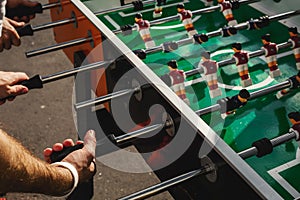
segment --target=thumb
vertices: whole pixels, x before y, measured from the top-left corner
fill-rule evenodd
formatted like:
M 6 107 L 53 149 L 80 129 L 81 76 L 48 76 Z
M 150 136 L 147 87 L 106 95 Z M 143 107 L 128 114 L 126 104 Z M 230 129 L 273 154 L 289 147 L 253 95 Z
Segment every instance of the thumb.
M 23 22 L 18 22 L 14 20 L 10 19 L 7 18 L 9 22 L 12 26 L 16 28 L 22 27 L 26 24 Z
M 84 145 L 83 149 L 84 149 L 92 156 L 89 158 L 90 162 L 96 157 L 95 156 L 96 142 L 95 131 L 93 130 L 88 130 L 84 138 Z
M 10 88 L 8 92 L 10 93 L 8 94 L 15 96 L 27 93 L 28 92 L 28 88 L 24 86 L 20 85 L 13 85 L 15 86 L 10 86 Z
M 24 0 L 23 2 L 22 0 L 22 5 L 28 7 L 33 7 L 39 4 L 38 2 L 34 1 Z

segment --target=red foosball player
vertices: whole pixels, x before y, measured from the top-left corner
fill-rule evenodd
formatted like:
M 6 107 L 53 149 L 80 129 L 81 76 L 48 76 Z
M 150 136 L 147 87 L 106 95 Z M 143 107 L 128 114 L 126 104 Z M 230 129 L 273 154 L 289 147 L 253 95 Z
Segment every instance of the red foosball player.
M 145 43 L 145 47 L 148 48 L 155 47 L 155 43 L 152 39 L 150 33 L 150 25 L 149 21 L 145 20 L 143 20 L 142 15 L 143 14 L 137 13 L 135 16 L 135 24 L 137 28 L 137 30 L 140 34 L 141 37 Z
M 235 43 L 231 45 L 234 52 L 233 57 L 235 59 L 237 68 L 241 79 L 241 83 L 242 87 L 246 87 L 252 85 L 252 81 L 249 75 L 248 66 L 249 56 L 248 52 L 242 50 L 242 48 L 241 43 Z
M 156 0 L 155 7 L 153 13 L 153 18 L 157 18 L 162 16 L 162 13 L 163 7 L 161 6 L 166 4 L 166 0 Z
M 171 89 L 188 105 L 190 105 L 190 103 L 186 95 L 185 86 L 184 82 L 186 77 L 185 74 L 183 70 L 178 70 L 178 66 L 176 61 L 174 60 L 172 60 L 168 62 L 168 66 L 170 71 L 169 74 L 171 81 Z
M 218 85 L 217 74 L 218 66 L 217 62 L 210 59 L 210 52 L 204 52 L 201 54 L 202 60 L 201 58 L 201 62 L 199 62 L 198 68 L 202 68 L 204 72 L 203 74 L 209 88 L 209 93 L 211 98 L 213 98 L 223 95 L 219 87 L 218 89 Z
M 277 99 L 279 99 L 288 94 L 291 89 L 295 89 L 300 88 L 300 72 L 298 72 L 297 75 L 291 77 L 287 80 L 290 82 L 290 87 L 286 89 L 284 89 L 280 91 L 278 91 L 276 95 Z
M 232 114 L 235 114 L 236 109 L 240 108 L 247 104 L 249 97 L 250 99 L 250 94 L 247 89 L 242 89 L 239 93 L 239 94 L 234 96 L 230 98 L 228 97 L 220 99 L 216 102 L 220 105 L 220 110 L 221 116 L 224 120 L 228 115 Z
M 290 39 L 287 41 L 290 41 L 292 44 L 293 51 L 295 58 L 296 62 L 296 66 L 299 71 L 300 69 L 300 36 L 298 34 L 297 27 L 291 27 L 287 30 L 289 31 Z
M 269 69 L 270 69 L 269 75 L 273 78 L 281 75 L 281 72 L 278 67 L 277 61 L 277 57 L 276 55 L 278 51 L 278 47 L 277 47 L 276 43 L 272 43 L 270 39 L 270 34 L 266 34 L 261 37 L 263 45 L 262 49 L 265 51 L 265 57 L 268 64 Z
M 237 22 L 234 18 L 232 11 L 232 4 L 228 1 L 222 0 L 218 0 L 218 2 L 220 6 L 220 12 L 222 12 L 224 16 L 227 21 L 229 26 L 232 26 L 237 25 Z
M 192 20 L 192 12 L 189 10 L 185 10 L 184 4 L 181 3 L 177 5 L 177 11 L 180 18 L 180 22 L 181 20 L 183 24 L 188 33 L 189 37 L 193 37 L 193 35 L 197 34 L 197 32 L 194 27 Z
M 300 159 L 300 143 L 299 139 L 300 129 L 300 113 L 298 112 L 292 112 L 288 114 L 288 117 L 292 125 L 292 128 L 291 126 L 290 131 L 295 131 L 298 135 L 296 139 L 298 143 L 298 147 L 296 153 L 296 158 Z

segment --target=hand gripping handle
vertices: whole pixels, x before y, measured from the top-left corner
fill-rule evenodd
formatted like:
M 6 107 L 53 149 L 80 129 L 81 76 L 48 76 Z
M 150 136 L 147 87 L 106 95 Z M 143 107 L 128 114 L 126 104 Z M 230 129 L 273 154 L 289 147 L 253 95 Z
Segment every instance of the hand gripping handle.
M 76 200 L 80 199 L 81 200 L 88 200 L 92 199 L 94 191 L 93 190 L 93 178 L 91 178 L 88 182 L 84 182 L 79 184 L 75 190 L 67 197 L 67 200 Z M 53 152 L 50 157 L 51 161 L 52 162 L 56 162 L 60 161 L 65 158 L 68 154 L 79 149 L 83 148 L 84 145 L 82 144 L 77 144 L 77 145 L 69 147 L 65 147 L 62 151 L 57 152 Z
M 11 9 L 7 9 L 6 13 L 6 17 L 13 19 L 14 17 L 18 17 L 20 18 L 24 16 L 28 16 L 32 15 L 36 13 L 41 13 L 43 12 L 43 8 L 41 4 L 40 3 L 33 7 L 23 6 L 24 5 Z
M 20 82 L 14 85 L 21 85 L 26 86 L 30 91 L 30 89 L 34 89 L 43 88 L 43 84 L 42 79 L 40 75 L 37 75 L 27 80 Z M 0 101 L 3 101 L 9 98 L 13 97 L 15 96 L 8 96 L 6 97 L 1 99 L 0 97 Z

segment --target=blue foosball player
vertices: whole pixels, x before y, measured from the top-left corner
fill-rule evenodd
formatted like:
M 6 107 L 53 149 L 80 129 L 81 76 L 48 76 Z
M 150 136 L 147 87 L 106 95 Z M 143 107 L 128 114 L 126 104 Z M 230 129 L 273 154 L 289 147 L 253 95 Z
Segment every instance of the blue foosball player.
M 250 96 L 249 90 L 243 89 L 241 90 L 240 90 L 239 94 L 234 96 L 230 98 L 230 97 L 223 98 L 218 100 L 217 102 L 220 106 L 220 110 L 221 116 L 224 120 L 228 115 L 235 114 L 236 109 L 240 108 L 246 105 Z

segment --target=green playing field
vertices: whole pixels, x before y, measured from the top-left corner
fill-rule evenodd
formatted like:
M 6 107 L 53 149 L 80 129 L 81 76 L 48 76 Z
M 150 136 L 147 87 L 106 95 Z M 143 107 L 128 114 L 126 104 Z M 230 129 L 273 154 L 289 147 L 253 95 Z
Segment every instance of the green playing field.
M 262 138 L 273 138 L 288 132 L 290 125 L 286 114 L 293 111 L 299 111 L 300 105 L 300 95 L 297 91 L 293 91 L 278 101 L 274 93 L 252 100 L 244 107 L 236 111 L 235 115 L 230 116 L 223 120 L 218 111 L 200 117 L 223 138 L 225 142 L 238 152 L 250 147 L 253 142 Z M 223 38 L 219 36 L 212 38 L 207 42 L 201 45 L 197 44 L 190 44 L 183 46 L 172 52 L 168 53 L 159 52 L 148 54 L 144 62 L 160 77 L 168 72 L 167 62 L 174 59 L 178 62 L 179 69 L 186 71 L 197 68 L 202 51 L 211 51 L 214 60 L 219 61 L 230 58 L 233 53 L 230 46 L 235 42 L 242 42 L 243 49 L 250 52 L 260 49 L 262 45 L 261 36 L 267 33 L 271 33 L 271 40 L 277 44 L 286 42 L 289 36 L 287 27 L 277 22 L 271 22 L 270 25 L 260 30 L 241 30 L 234 36 Z M 191 108 L 195 111 L 215 104 L 218 99 L 228 96 L 236 95 L 240 89 L 240 79 L 235 65 L 221 66 L 218 72 L 218 79 L 223 95 L 211 100 L 206 83 L 202 81 L 200 73 L 186 79 L 186 91 L 191 104 Z M 252 157 L 245 161 L 259 174 L 285 199 L 293 199 L 290 189 L 268 171 L 291 161 L 295 160 L 295 153 L 298 146 L 296 142 L 289 142 L 274 149 L 273 153 L 262 158 Z M 295 60 L 292 52 L 290 48 L 279 51 L 278 62 L 282 75 L 273 79 L 269 77 L 269 70 L 263 56 L 251 59 L 249 63 L 249 70 L 253 85 L 247 89 L 251 92 L 279 83 L 296 74 Z M 167 41 L 177 41 L 188 37 L 179 19 L 171 22 L 159 24 L 151 27 L 151 35 L 157 46 Z M 227 24 L 223 16 L 219 11 L 193 16 L 194 25 L 199 33 L 205 33 L 217 30 Z M 123 25 L 129 24 L 133 25 L 135 13 L 131 9 L 125 11 L 106 14 L 98 17 L 113 31 Z M 264 15 L 248 5 L 242 5 L 239 9 L 232 12 L 239 23 Z M 119 38 L 131 49 L 145 49 L 144 44 L 138 32 L 134 31 L 129 35 L 118 34 Z M 300 180 L 299 165 L 297 169 L 287 168 L 280 173 L 291 187 L 299 192 L 299 184 L 293 183 L 294 179 Z M 177 15 L 176 5 L 178 1 L 168 1 L 168 5 L 164 8 L 162 17 Z M 205 7 L 201 1 L 185 2 L 186 9 L 195 10 Z M 153 6 L 147 6 L 143 11 L 143 18 L 150 21 L 154 20 L 152 16 Z M 194 84 L 188 84 L 190 80 L 199 80 Z M 93 6 L 90 2 L 86 6 Z

